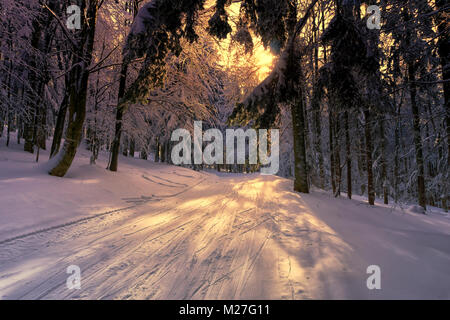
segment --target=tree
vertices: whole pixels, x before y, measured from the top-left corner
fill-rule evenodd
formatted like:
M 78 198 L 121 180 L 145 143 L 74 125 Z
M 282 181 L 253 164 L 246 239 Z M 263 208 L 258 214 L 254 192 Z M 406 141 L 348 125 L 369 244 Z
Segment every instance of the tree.
M 90 71 L 89 67 L 91 63 L 93 51 L 98 10 L 101 3 L 97 0 L 81 0 L 81 12 L 87 12 L 82 21 L 81 30 L 75 32 L 74 38 L 70 38 L 73 43 L 73 48 L 74 52 L 72 69 L 69 73 L 68 104 L 68 109 L 69 113 L 67 129 L 64 144 L 59 154 L 55 157 L 48 174 L 61 177 L 65 175 L 70 167 L 74 158 L 82 137 L 82 131 L 86 114 L 86 104 L 88 88 L 88 83 Z
M 138 12 L 128 37 L 124 48 L 118 95 L 118 102 L 116 118 L 116 126 L 109 167 L 110 171 L 117 171 L 119 150 L 122 131 L 122 125 L 123 115 L 127 107 L 131 104 L 145 100 L 150 90 L 163 84 L 165 60 L 168 52 L 181 52 L 180 40 L 184 37 L 194 42 L 197 38 L 194 28 L 197 13 L 203 6 L 204 0 L 185 0 L 181 1 L 171 0 L 152 0 L 143 6 Z M 128 66 L 131 61 L 140 58 L 145 58 L 137 77 L 127 89 L 126 85 Z M 182 20 L 186 16 L 185 22 Z
M 247 18 L 256 20 L 257 15 L 260 19 L 255 29 L 265 43 L 279 44 L 284 49 L 280 55 L 279 60 L 271 74 L 247 97 L 243 103 L 238 104 L 230 118 L 231 122 L 245 124 L 253 120 L 256 127 L 267 127 L 275 121 L 279 111 L 278 104 L 283 103 L 289 104 L 291 109 L 294 146 L 294 156 L 295 162 L 294 167 L 295 173 L 294 190 L 299 192 L 308 193 L 309 191 L 304 130 L 305 126 L 305 99 L 301 67 L 302 52 L 299 46 L 298 37 L 311 14 L 313 8 L 317 1 L 312 1 L 301 19 L 297 20 L 298 13 L 296 5 L 291 2 L 283 2 L 273 6 L 281 10 L 277 14 L 284 14 L 283 18 L 275 21 L 266 19 L 270 17 L 278 19 L 277 15 L 269 14 L 268 10 L 273 10 L 273 7 L 246 8 Z M 267 33 L 268 29 L 276 28 L 277 32 Z
M 419 205 L 425 209 L 427 200 L 425 182 L 425 171 L 424 152 L 421 123 L 420 93 L 418 85 L 419 78 L 423 76 L 426 72 L 428 67 L 432 62 L 432 56 L 431 52 L 432 48 L 424 38 L 434 36 L 431 20 L 425 16 L 433 11 L 427 2 L 417 1 L 406 1 L 399 5 L 389 6 L 386 10 L 390 15 L 390 19 L 385 28 L 391 32 L 396 50 L 395 54 L 403 60 L 404 70 L 403 80 L 408 90 L 412 116 L 412 124 L 413 142 L 417 169 L 416 174 L 416 187 Z M 419 17 L 418 12 L 423 13 L 425 18 Z
M 373 92 L 379 92 L 379 88 L 370 93 L 369 88 L 374 86 L 368 82 L 380 83 L 378 79 L 374 78 L 371 74 L 377 74 L 379 66 L 377 59 L 376 52 L 371 52 L 368 41 L 371 37 L 364 38 L 365 32 L 362 27 L 362 23 L 359 16 L 359 2 L 336 0 L 336 14 L 322 36 L 322 42 L 330 45 L 330 54 L 327 64 L 320 69 L 318 81 L 315 85 L 314 103 L 318 104 L 324 97 L 324 90 L 328 89 L 330 128 L 330 134 L 331 176 L 333 188 L 333 192 L 336 196 L 340 194 L 341 176 L 340 153 L 340 114 L 344 114 L 344 133 L 346 146 L 347 186 L 347 194 L 350 199 L 352 195 L 352 169 L 349 113 L 354 113 L 359 106 L 363 106 L 365 139 L 367 168 L 367 181 L 369 204 L 374 205 L 374 191 L 372 165 L 372 151 L 371 117 L 370 113 L 374 111 L 374 107 L 370 101 L 373 97 Z M 337 181 L 334 180 L 334 174 L 337 174 Z M 360 83 L 365 85 L 362 89 Z
M 438 28 L 439 37 L 438 44 L 438 50 L 440 59 L 444 94 L 444 103 L 443 108 L 445 111 L 445 121 L 447 141 L 447 173 L 444 178 L 444 188 L 442 198 L 444 210 L 447 210 L 450 201 L 449 194 L 450 194 L 448 170 L 450 167 L 450 32 L 448 26 L 448 1 L 444 0 L 436 0 L 435 2 L 438 13 L 436 16 L 436 24 Z

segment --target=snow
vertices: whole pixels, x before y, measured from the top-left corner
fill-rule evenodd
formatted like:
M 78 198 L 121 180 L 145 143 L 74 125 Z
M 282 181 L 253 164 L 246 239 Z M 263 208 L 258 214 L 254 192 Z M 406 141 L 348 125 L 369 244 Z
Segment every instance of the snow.
M 155 21 L 155 17 L 151 14 L 156 8 L 156 0 L 151 0 L 151 1 L 142 6 L 142 7 L 138 12 L 134 20 L 130 31 L 130 35 L 135 35 L 145 33 L 147 26 Z
M 309 195 L 292 192 L 292 181 L 274 176 L 226 174 L 216 174 L 212 171 L 202 172 L 137 159 L 121 158 L 118 173 L 105 170 L 107 158 L 104 154 L 94 166 L 89 165 L 89 153 L 81 148 L 67 178 L 56 178 L 47 175 L 42 166 L 34 163 L 34 155 L 23 153 L 12 139 L 11 148 L 7 149 L 2 138 L 0 146 L 0 299 L 325 299 L 362 299 L 399 298 L 450 299 L 450 220 L 448 215 L 435 209 L 426 215 L 415 213 L 410 207 L 368 206 L 360 196 L 355 199 L 335 198 L 323 191 L 314 191 Z M 381 290 L 367 290 L 367 268 L 370 264 L 381 267 Z M 66 287 L 67 269 L 72 264 L 81 268 L 81 290 L 70 290 Z M 41 161 L 49 156 L 41 150 Z
M 201 174 L 180 168 L 175 174 L 173 168 L 169 166 L 147 162 L 143 165 L 143 161 L 125 158 L 121 159 L 121 170 L 117 174 L 106 170 L 107 155 L 103 155 L 97 165 L 89 165 L 90 152 L 81 147 L 72 167 L 65 178 L 56 178 L 48 175 L 49 162 L 53 162 L 58 155 L 48 162 L 49 152 L 40 150 L 40 164 L 35 163 L 36 155 L 23 152 L 23 145 L 16 145 L 16 135 L 12 135 L 9 149 L 5 147 L 4 138 L 1 139 L 0 154 L 0 201 L 2 205 L 0 209 L 0 242 L 15 236 L 47 228 L 57 224 L 62 224 L 101 213 L 116 210 L 124 207 L 125 198 L 134 197 L 138 194 L 152 197 L 152 190 L 158 196 L 164 196 L 172 193 L 176 186 L 188 184 Z M 177 179 L 175 184 L 152 177 L 155 172 L 163 172 L 166 179 Z M 47 150 L 51 147 L 48 141 Z M 179 176 L 185 171 L 185 176 Z
M 271 73 L 250 93 L 245 99 L 243 103 L 246 106 L 253 104 L 256 104 L 262 100 L 267 93 L 274 89 L 274 85 L 276 90 L 281 90 L 285 85 L 285 79 L 284 75 L 286 70 L 287 64 L 287 60 L 289 56 L 289 53 L 287 49 L 285 49 L 280 56 Z M 263 112 L 260 109 L 259 112 Z

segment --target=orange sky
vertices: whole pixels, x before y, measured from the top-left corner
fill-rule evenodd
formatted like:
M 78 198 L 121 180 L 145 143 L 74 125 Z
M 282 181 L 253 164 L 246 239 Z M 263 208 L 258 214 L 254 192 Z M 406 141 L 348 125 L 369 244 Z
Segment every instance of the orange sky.
M 271 53 L 269 49 L 265 49 L 261 43 L 258 38 L 254 37 L 254 42 L 253 57 L 258 68 L 258 76 L 261 81 L 270 73 L 274 61 L 276 57 Z M 221 41 L 220 46 L 220 51 L 223 58 L 222 65 L 230 65 L 230 57 L 236 53 L 236 49 L 232 49 L 230 53 L 229 48 L 231 38 L 231 34 L 225 40 Z M 234 22 L 237 18 L 239 13 L 240 3 L 233 3 L 227 8 L 230 18 L 229 22 L 234 32 L 235 28 L 235 24 Z M 242 56 L 242 63 L 246 62 L 248 58 Z

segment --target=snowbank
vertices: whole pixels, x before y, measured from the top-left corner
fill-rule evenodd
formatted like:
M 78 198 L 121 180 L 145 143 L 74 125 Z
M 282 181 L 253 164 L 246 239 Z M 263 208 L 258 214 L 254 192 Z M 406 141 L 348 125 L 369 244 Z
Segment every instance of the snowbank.
M 35 161 L 36 155 L 23 152 L 23 145 L 17 145 L 15 137 L 11 139 L 10 147 L 6 148 L 4 139 L 0 139 L 0 242 L 16 236 L 95 215 L 128 207 L 137 201 L 132 198 L 140 198 L 145 199 L 154 196 L 165 196 L 173 194 L 185 186 L 195 183 L 202 174 L 186 169 L 180 168 L 175 172 L 173 167 L 144 160 L 120 157 L 119 172 L 112 172 L 105 169 L 107 165 L 107 155 L 103 154 L 94 166 L 89 164 L 90 153 L 81 147 L 68 174 L 63 178 L 49 176 L 46 169 L 49 156 L 48 151 L 40 150 L 40 160 L 38 165 Z

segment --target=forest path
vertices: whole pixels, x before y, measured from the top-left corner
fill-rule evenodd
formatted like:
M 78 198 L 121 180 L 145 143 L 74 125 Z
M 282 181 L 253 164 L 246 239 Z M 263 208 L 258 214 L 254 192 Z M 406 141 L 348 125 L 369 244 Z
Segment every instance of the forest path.
M 370 208 L 358 202 L 332 198 L 325 194 L 300 195 L 290 191 L 292 182 L 277 177 L 256 175 L 227 177 L 219 177 L 212 174 L 199 175 L 189 186 L 160 177 L 156 173 L 150 179 L 179 188 L 172 195 L 129 198 L 123 200 L 134 205 L 127 209 L 25 237 L 0 245 L 0 299 L 300 299 L 323 298 L 393 298 L 398 297 L 449 298 L 450 278 L 447 271 L 450 264 L 449 224 L 432 225 L 429 221 L 408 215 L 395 213 L 385 208 Z M 373 264 L 380 265 L 382 273 L 382 290 L 368 290 L 366 286 L 366 268 Z M 81 273 L 81 290 L 69 290 L 65 283 L 70 275 L 65 272 L 69 265 L 79 266 Z

